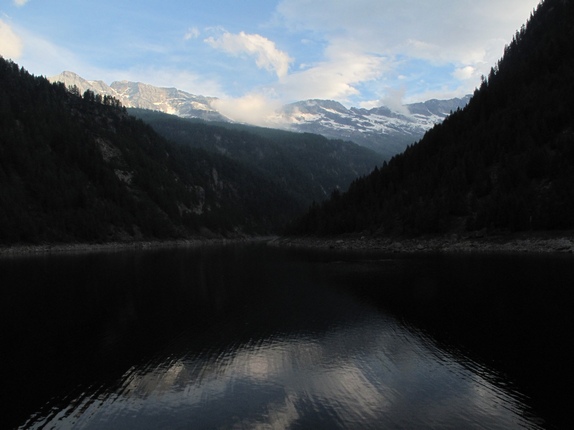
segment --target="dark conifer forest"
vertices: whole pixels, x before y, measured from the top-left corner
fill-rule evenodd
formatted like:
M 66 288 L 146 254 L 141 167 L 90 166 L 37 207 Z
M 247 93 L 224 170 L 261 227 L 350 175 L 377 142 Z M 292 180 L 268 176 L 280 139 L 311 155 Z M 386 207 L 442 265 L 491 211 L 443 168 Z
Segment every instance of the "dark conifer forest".
M 225 126 L 183 119 L 153 111 L 127 110 L 114 97 L 98 95 L 89 90 L 81 95 L 77 87 L 67 88 L 61 83 L 52 84 L 42 77 L 34 77 L 14 63 L 0 58 L 0 244 L 70 242 L 96 242 L 186 238 L 200 236 L 234 237 L 244 235 L 278 233 L 293 216 L 303 213 L 312 201 L 326 199 L 331 189 L 346 189 L 353 179 L 372 170 L 382 159 L 374 152 L 349 142 L 333 141 L 317 135 L 291 133 L 238 125 Z
M 0 58 L 0 244 L 70 242 L 96 242 L 183 238 L 207 233 L 227 236 L 237 234 L 263 234 L 276 231 L 291 217 L 304 209 L 303 205 L 285 189 L 257 172 L 253 171 L 222 155 L 171 143 L 160 137 L 151 127 L 129 115 L 119 102 L 111 97 L 102 97 L 88 91 L 81 95 L 75 87 L 68 89 L 63 84 L 51 84 L 46 78 L 33 76 L 13 62 Z
M 0 58 L 0 244 L 123 241 L 182 238 L 208 234 L 223 236 L 277 233 L 287 226 L 288 235 L 331 235 L 349 233 L 410 236 L 445 233 L 556 230 L 574 228 L 574 118 L 570 105 L 574 99 L 574 3 L 568 0 L 544 0 L 515 36 L 465 108 L 452 113 L 444 122 L 429 130 L 421 140 L 367 175 L 380 160 L 373 152 L 348 142 L 332 141 L 316 135 L 292 133 L 233 124 L 205 124 L 148 111 L 128 111 L 114 98 L 50 83 L 47 79 L 31 75 L 17 64 Z
M 217 123 L 194 119 L 183 118 L 155 111 L 140 109 L 128 109 L 129 113 L 143 120 L 165 138 L 182 145 L 217 153 L 228 157 L 282 185 L 306 208 L 314 201 L 321 201 L 328 197 L 332 189 L 346 189 L 351 182 L 359 176 L 369 173 L 374 167 L 382 164 L 383 158 L 380 154 L 350 142 L 328 139 L 319 135 L 308 133 L 299 133 L 234 123 Z
M 447 232 L 476 231 L 491 232 L 569 229 L 574 228 L 574 117 L 571 105 L 574 98 L 574 2 L 567 0 L 546 0 L 540 4 L 527 23 L 517 31 L 502 58 L 485 77 L 466 108 L 453 113 L 441 124 L 428 131 L 422 139 L 369 175 L 355 181 L 346 193 L 334 192 L 327 202 L 313 205 L 305 215 L 291 226 L 290 233 L 325 235 L 358 232 L 365 234 L 400 235 L 443 234 Z

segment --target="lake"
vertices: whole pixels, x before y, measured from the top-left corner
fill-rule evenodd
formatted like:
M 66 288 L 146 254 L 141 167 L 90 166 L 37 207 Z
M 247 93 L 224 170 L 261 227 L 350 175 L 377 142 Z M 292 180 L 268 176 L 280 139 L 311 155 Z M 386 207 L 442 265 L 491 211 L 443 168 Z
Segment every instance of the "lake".
M 2 294 L 2 414 L 3 428 L 114 429 L 460 429 L 568 428 L 572 396 L 574 267 L 571 255 L 391 255 L 355 252 L 284 249 L 257 244 L 9 257 L 0 259 Z

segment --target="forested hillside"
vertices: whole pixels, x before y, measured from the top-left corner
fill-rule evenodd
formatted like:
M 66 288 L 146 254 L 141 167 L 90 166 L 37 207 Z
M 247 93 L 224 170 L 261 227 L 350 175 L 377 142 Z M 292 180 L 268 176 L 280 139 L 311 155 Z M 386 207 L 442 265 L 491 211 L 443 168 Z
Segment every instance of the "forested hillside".
M 546 0 L 540 4 L 528 23 L 518 30 L 503 56 L 475 92 L 467 107 L 454 113 L 443 122 L 426 133 L 423 139 L 364 178 L 356 180 L 345 194 L 334 192 L 330 200 L 320 205 L 314 205 L 304 217 L 292 226 L 291 233 L 320 235 L 359 232 L 393 235 L 411 235 L 479 230 L 510 231 L 564 229 L 574 228 L 574 117 L 571 106 L 574 94 L 574 2 L 567 0 Z
M 350 142 L 331 140 L 316 134 L 291 132 L 232 123 L 216 123 L 193 119 L 186 119 L 155 111 L 140 109 L 128 109 L 130 113 L 151 125 L 159 134 L 172 141 L 182 145 L 205 150 L 227 156 L 256 171 L 289 190 L 303 206 L 308 206 L 314 201 L 324 201 L 333 189 L 346 190 L 351 182 L 358 177 L 366 174 L 382 164 L 383 157 L 373 151 Z
M 67 89 L 63 84 L 52 84 L 42 77 L 34 77 L 14 63 L 0 58 L 0 244 L 85 241 L 90 242 L 143 239 L 189 237 L 208 230 L 224 235 L 275 231 L 302 208 L 292 195 L 268 179 L 221 155 L 170 143 L 161 137 L 149 126 L 129 115 L 116 99 L 86 91 L 82 96 L 76 88 Z

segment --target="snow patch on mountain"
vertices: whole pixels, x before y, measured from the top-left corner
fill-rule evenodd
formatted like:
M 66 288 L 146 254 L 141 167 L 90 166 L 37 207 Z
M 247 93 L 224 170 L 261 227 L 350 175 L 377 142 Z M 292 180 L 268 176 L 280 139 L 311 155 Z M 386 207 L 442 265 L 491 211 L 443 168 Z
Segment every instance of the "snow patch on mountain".
M 211 102 L 217 98 L 194 95 L 174 88 L 162 88 L 139 82 L 121 81 L 116 81 L 108 85 L 102 81 L 89 81 L 72 72 L 66 71 L 58 75 L 48 78 L 52 82 L 62 82 L 69 88 L 75 85 L 81 93 L 90 90 L 97 94 L 112 96 L 120 101 L 124 107 L 129 107 L 156 110 L 183 117 L 196 118 L 212 121 L 230 121 L 210 106 Z
M 275 123 L 294 131 L 310 132 L 324 135 L 328 137 L 350 140 L 379 152 L 386 156 L 391 156 L 403 151 L 407 145 L 419 140 L 428 129 L 441 122 L 452 112 L 464 107 L 468 103 L 470 96 L 448 100 L 430 100 L 425 102 L 406 105 L 400 112 L 391 109 L 385 106 L 370 109 L 358 108 L 347 108 L 336 101 L 324 100 L 308 100 L 289 104 L 276 114 Z

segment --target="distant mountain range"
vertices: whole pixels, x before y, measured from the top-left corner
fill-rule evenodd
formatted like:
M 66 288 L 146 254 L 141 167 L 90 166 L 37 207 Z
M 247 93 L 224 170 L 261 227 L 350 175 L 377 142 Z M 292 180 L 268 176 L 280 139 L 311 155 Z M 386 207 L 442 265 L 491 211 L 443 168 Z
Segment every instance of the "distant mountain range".
M 371 109 L 355 108 L 347 108 L 338 102 L 329 100 L 307 100 L 286 105 L 278 111 L 270 114 L 270 123 L 273 127 L 292 131 L 316 133 L 329 138 L 349 140 L 374 150 L 387 158 L 401 152 L 410 144 L 421 139 L 425 132 L 444 119 L 450 113 L 467 105 L 469 96 L 447 100 L 431 100 L 421 103 L 405 105 L 401 112 L 383 106 Z M 72 72 L 67 71 L 48 79 L 53 82 L 63 82 L 67 87 L 76 86 L 81 93 L 89 89 L 97 94 L 114 96 L 126 107 L 156 110 L 186 118 L 198 118 L 210 121 L 231 121 L 215 109 L 212 104 L 215 98 L 195 95 L 173 88 L 161 88 L 140 82 L 117 81 L 109 85 L 102 81 L 89 81 Z
M 336 101 L 322 100 L 310 100 L 298 102 L 284 106 L 279 115 L 283 121 L 277 122 L 290 130 L 320 134 L 329 138 L 348 140 L 376 151 L 389 158 L 403 151 L 407 146 L 421 139 L 426 132 L 436 124 L 442 122 L 450 113 L 466 106 L 471 96 L 447 100 L 431 100 L 421 103 L 405 105 L 401 113 L 384 106 L 368 109 L 354 107 L 349 109 Z

